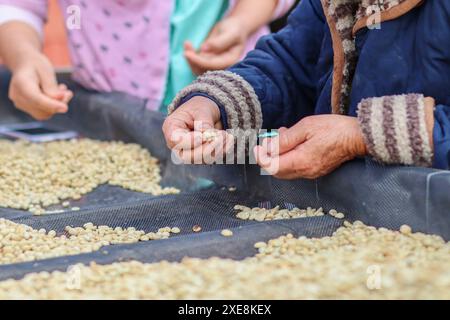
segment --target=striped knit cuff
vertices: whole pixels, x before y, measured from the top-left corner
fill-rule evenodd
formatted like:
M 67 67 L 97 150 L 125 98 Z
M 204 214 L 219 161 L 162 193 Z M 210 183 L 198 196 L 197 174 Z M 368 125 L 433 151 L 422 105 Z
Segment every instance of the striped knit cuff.
M 262 115 L 261 106 L 257 96 L 254 90 L 250 84 L 240 76 L 234 73 L 227 71 L 215 71 L 208 72 L 198 78 L 198 79 L 178 93 L 174 100 L 168 108 L 169 114 L 173 112 L 178 107 L 185 97 L 193 93 L 203 93 L 214 98 L 225 110 L 227 117 L 227 122 L 230 129 L 261 129 L 262 125 Z
M 374 158 L 380 162 L 388 164 L 399 164 L 429 167 L 432 165 L 433 157 L 433 152 L 427 127 L 425 109 L 424 96 L 417 94 L 407 94 L 409 95 L 388 96 L 377 98 L 371 98 L 362 100 L 358 107 L 358 118 L 365 140 L 368 151 Z

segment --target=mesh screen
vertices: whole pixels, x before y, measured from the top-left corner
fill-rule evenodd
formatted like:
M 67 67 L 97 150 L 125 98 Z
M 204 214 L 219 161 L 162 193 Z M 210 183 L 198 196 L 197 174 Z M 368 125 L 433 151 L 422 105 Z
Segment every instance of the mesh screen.
M 215 256 L 238 259 L 253 255 L 255 242 L 268 240 L 290 232 L 294 234 L 318 237 L 331 234 L 343 222 L 328 216 L 315 218 L 257 223 L 235 219 L 234 204 L 270 208 L 277 205 L 290 209 L 294 207 L 322 207 L 326 210 L 334 208 L 347 214 L 348 220 L 361 220 L 371 225 L 398 228 L 403 224 L 410 224 L 414 230 L 438 234 L 450 240 L 450 198 L 448 194 L 450 183 L 450 173 L 420 168 L 396 167 L 384 167 L 365 159 L 349 163 L 328 176 L 317 180 L 282 181 L 261 175 L 257 166 L 179 166 L 172 163 L 160 129 L 164 118 L 161 114 L 147 111 L 143 100 L 116 93 L 100 94 L 89 92 L 68 83 L 77 93 L 71 104 L 69 114 L 57 116 L 49 122 L 49 126 L 76 130 L 88 137 L 105 140 L 117 140 L 139 143 L 161 160 L 163 186 L 176 186 L 183 191 L 180 195 L 157 197 L 125 190 L 111 186 L 102 186 L 71 205 L 80 207 L 81 211 L 35 217 L 26 212 L 0 208 L 0 217 L 6 218 L 38 228 L 63 232 L 65 226 L 80 226 L 88 222 L 100 225 L 131 227 L 150 232 L 166 226 L 182 228 L 182 233 L 170 239 L 127 245 L 108 246 L 95 253 L 17 264 L 0 266 L 0 279 L 19 278 L 31 271 L 65 270 L 68 266 L 78 262 L 87 263 L 94 261 L 101 263 L 137 259 L 146 262 L 165 260 L 177 261 L 186 256 L 205 258 Z M 0 119 L 24 121 L 25 117 L 14 110 L 10 103 L 0 103 Z M 234 236 L 229 238 L 220 237 L 220 229 L 233 229 Z M 202 233 L 194 234 L 191 229 L 195 225 L 202 226 Z M 229 191 L 230 185 L 238 189 L 234 192 Z

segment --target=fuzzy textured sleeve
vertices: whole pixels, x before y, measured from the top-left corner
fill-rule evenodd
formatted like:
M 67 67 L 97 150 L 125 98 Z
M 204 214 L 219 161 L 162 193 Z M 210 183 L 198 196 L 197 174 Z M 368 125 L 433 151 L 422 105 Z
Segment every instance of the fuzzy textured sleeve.
M 399 164 L 431 167 L 433 163 L 433 148 L 431 144 L 430 130 L 427 127 L 427 123 L 424 96 L 419 94 L 409 94 L 405 95 L 399 95 L 365 99 L 361 101 L 358 107 L 358 118 L 365 140 L 368 151 L 377 161 L 387 164 Z
M 201 76 L 189 86 L 181 91 L 169 107 L 169 113 L 172 113 L 176 107 L 180 105 L 183 98 L 194 92 L 206 94 L 209 97 L 213 97 L 218 104 L 225 109 L 226 121 L 229 129 L 260 129 L 262 125 L 262 117 L 261 106 L 257 96 L 252 86 L 239 75 L 229 71 L 215 71 L 208 72 Z

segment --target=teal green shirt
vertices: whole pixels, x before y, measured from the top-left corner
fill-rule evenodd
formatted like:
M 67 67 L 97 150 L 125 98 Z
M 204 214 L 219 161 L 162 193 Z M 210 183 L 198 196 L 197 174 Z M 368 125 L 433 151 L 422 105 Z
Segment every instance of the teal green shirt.
M 171 19 L 170 59 L 164 100 L 160 110 L 166 112 L 168 106 L 178 92 L 193 81 L 196 77 L 192 72 L 184 56 L 184 50 L 183 46 L 184 42 L 188 40 L 193 44 L 195 48 L 199 48 L 206 38 L 213 27 L 223 16 L 228 8 L 229 0 L 174 0 L 175 4 Z

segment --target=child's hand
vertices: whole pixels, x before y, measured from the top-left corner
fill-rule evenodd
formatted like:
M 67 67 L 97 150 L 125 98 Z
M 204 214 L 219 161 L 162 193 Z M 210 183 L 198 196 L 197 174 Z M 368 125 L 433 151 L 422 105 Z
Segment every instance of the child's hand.
M 63 84 L 58 85 L 56 81 L 55 73 L 51 64 L 43 54 L 39 53 L 35 55 L 30 55 L 28 60 L 16 68 L 13 72 L 9 90 L 9 96 L 17 108 L 29 114 L 37 120 L 45 120 L 58 113 L 65 113 L 68 109 L 68 103 L 74 94 Z
M 249 34 L 244 31 L 245 29 L 238 18 L 228 17 L 217 24 L 212 30 L 210 34 L 197 53 L 190 42 L 185 42 L 185 56 L 193 72 L 198 75 L 202 74 L 207 71 L 216 70 L 223 70 L 237 63 L 243 55 Z
M 186 164 L 213 163 L 217 159 L 221 158 L 225 150 L 229 150 L 234 145 L 234 141 L 233 137 L 225 132 L 222 127 L 219 108 L 213 101 L 207 98 L 198 96 L 191 99 L 174 111 L 165 121 L 162 128 L 168 147 Z M 213 140 L 210 136 L 216 136 Z

